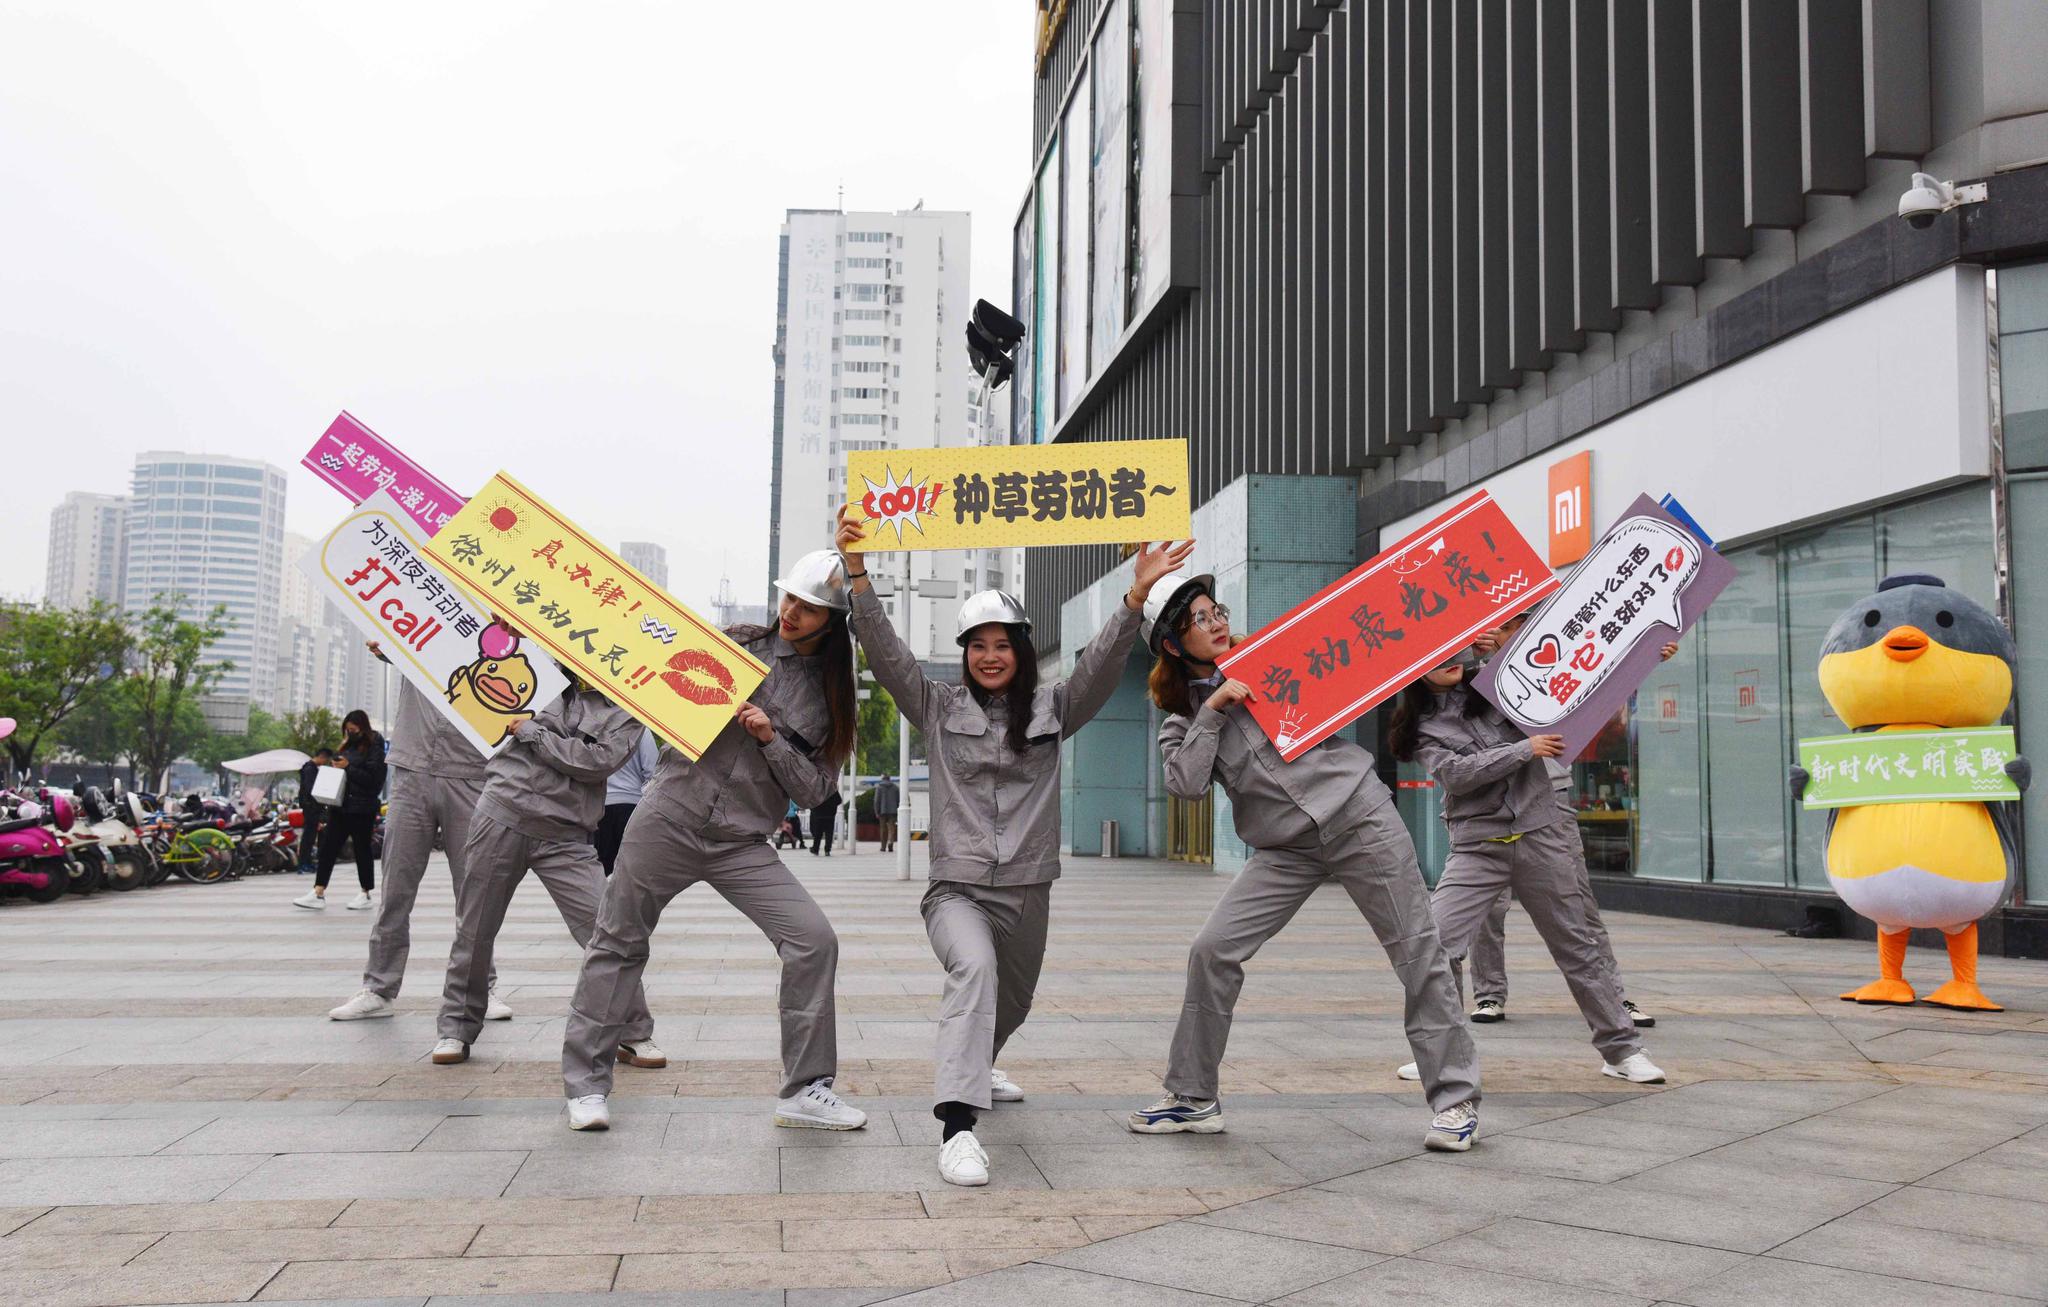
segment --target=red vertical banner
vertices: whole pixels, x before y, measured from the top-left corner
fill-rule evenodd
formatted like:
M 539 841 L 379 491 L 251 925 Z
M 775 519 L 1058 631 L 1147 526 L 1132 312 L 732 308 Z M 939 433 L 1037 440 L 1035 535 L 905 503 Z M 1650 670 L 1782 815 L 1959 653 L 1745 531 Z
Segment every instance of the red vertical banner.
M 1254 687 L 1246 706 L 1286 760 L 1294 759 L 1470 645 L 1475 636 L 1552 593 L 1560 583 L 1490 495 L 1482 489 L 1308 599 L 1218 660 L 1220 669 Z

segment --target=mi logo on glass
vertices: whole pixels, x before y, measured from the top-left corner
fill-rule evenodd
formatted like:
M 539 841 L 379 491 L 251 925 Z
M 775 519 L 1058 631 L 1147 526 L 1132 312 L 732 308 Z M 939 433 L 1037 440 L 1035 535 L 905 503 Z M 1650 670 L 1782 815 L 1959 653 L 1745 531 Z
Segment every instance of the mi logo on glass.
M 1591 550 L 1592 538 L 1589 516 L 1591 453 L 1590 449 L 1551 465 L 1548 474 L 1549 504 L 1548 562 L 1554 568 L 1579 561 Z

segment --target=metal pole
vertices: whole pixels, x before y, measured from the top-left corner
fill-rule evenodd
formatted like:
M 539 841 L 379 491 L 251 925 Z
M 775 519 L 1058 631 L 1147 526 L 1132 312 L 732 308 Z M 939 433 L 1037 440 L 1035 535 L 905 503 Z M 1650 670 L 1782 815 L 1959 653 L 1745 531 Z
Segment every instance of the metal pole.
M 898 765 L 899 802 L 896 850 L 898 881 L 911 880 L 910 832 L 912 811 L 909 774 L 910 766 L 910 722 L 901 714 L 899 704 L 899 736 Z M 901 635 L 906 646 L 910 646 L 912 588 L 911 583 L 911 552 L 901 551 L 903 570 L 901 620 Z

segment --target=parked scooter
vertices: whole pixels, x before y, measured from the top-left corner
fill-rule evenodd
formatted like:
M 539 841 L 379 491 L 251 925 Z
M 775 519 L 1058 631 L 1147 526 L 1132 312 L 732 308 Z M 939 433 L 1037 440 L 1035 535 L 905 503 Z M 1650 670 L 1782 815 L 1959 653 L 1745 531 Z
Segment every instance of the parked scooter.
M 98 787 L 88 787 L 82 796 L 80 806 L 89 829 L 103 855 L 102 872 L 106 889 L 125 891 L 156 882 L 155 864 L 147 846 L 135 831 L 146 818 L 146 813 L 139 812 L 131 794 L 110 798 Z
M 52 902 L 67 892 L 71 882 L 70 860 L 59 833 L 71 829 L 76 817 L 69 798 L 61 794 L 41 789 L 33 797 L 0 790 L 0 894 L 24 897 L 39 903 Z

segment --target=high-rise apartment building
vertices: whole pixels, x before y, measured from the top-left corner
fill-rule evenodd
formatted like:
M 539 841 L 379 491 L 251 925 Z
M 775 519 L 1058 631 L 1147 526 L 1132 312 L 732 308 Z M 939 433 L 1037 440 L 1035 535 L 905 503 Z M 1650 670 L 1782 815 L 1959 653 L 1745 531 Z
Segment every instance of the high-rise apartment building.
M 797 557 L 832 544 L 838 507 L 846 501 L 846 455 L 852 451 L 970 444 L 979 438 L 971 406 L 980 385 L 970 370 L 963 341 L 969 311 L 970 215 L 921 209 L 892 212 L 788 209 L 780 240 L 768 581 Z M 898 619 L 906 602 L 910 643 L 921 658 L 955 659 L 954 625 L 960 600 L 975 588 L 1005 584 L 1000 555 L 980 551 L 911 553 L 914 595 L 893 594 L 885 603 Z M 885 570 L 900 582 L 900 555 Z
M 227 632 L 210 653 L 233 664 L 208 698 L 207 715 L 217 729 L 239 731 L 245 727 L 247 706 L 272 701 L 276 686 L 278 627 L 284 559 L 285 473 L 261 460 L 153 451 L 138 454 L 133 473 L 123 605 L 130 613 L 146 610 L 158 596 L 178 595 L 180 613 L 200 618 L 222 605 Z
M 665 549 L 661 545 L 650 542 L 628 541 L 620 544 L 619 551 L 621 559 L 637 570 L 657 587 L 666 591 L 668 584 L 668 568 Z
M 121 604 L 127 517 L 131 500 L 126 496 L 78 491 L 68 493 L 51 515 L 45 600 L 47 607 L 65 609 L 82 607 L 96 599 Z

